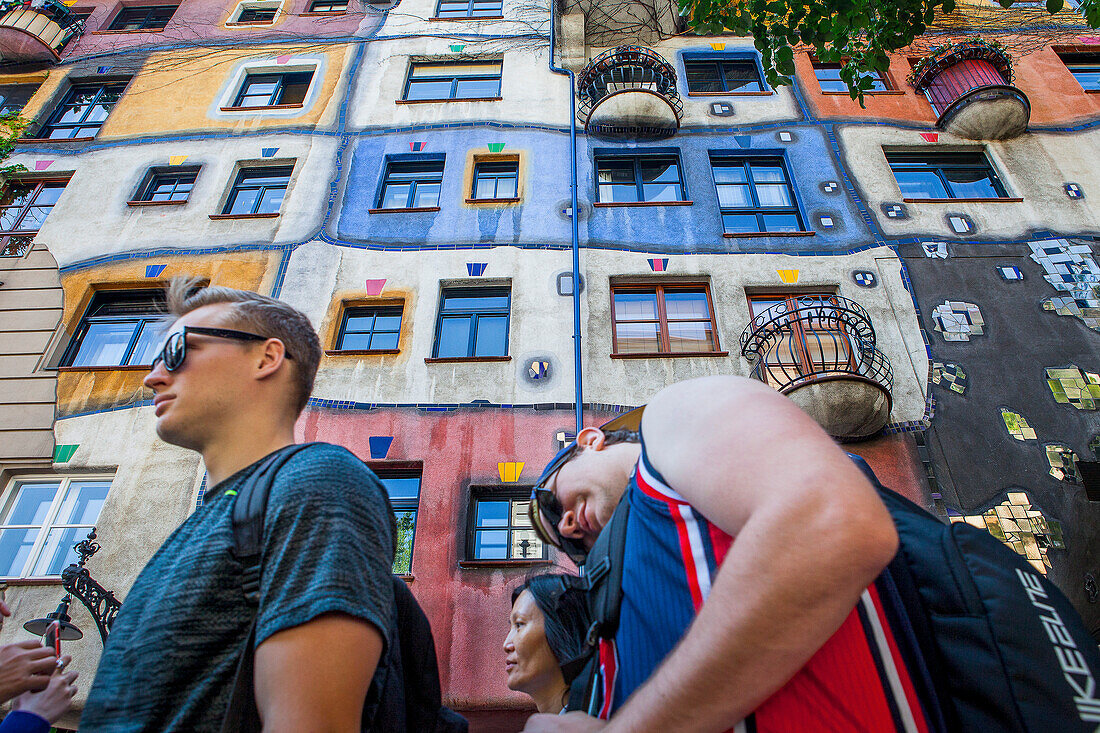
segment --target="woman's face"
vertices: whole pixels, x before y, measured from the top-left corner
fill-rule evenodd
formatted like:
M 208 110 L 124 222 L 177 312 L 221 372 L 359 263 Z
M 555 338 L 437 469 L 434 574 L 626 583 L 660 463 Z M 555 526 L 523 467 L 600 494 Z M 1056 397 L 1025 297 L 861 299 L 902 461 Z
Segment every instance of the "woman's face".
M 508 688 L 534 695 L 550 686 L 564 687 L 564 680 L 557 662 L 546 640 L 543 615 L 530 592 L 525 590 L 517 598 L 510 615 L 510 629 L 502 647 L 506 654 L 505 667 Z

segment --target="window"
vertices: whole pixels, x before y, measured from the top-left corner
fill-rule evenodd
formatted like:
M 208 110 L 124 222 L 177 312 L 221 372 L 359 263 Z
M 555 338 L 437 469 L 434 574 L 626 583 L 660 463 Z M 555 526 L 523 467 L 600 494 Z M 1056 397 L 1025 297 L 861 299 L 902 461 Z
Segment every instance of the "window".
M 178 5 L 158 5 L 156 6 L 146 6 L 124 7 L 117 15 L 109 26 L 109 30 L 123 31 L 156 30 L 163 30 L 173 15 Z
M 494 99 L 500 97 L 502 62 L 498 61 L 454 63 L 415 63 L 411 66 L 403 97 L 407 101 L 443 101 L 455 99 Z
M 308 13 L 344 13 L 347 9 L 347 0 L 315 0 L 310 4 Z
M 687 200 L 678 156 L 655 156 L 609 156 L 596 158 L 597 202 L 604 203 L 664 202 Z
M 725 234 L 746 234 L 802 231 L 803 225 L 789 176 L 783 159 L 778 157 L 729 157 L 713 156 L 711 162 Z
M 444 162 L 440 160 L 417 162 L 392 162 L 388 164 L 379 200 L 379 209 L 410 209 L 433 208 L 438 206 Z
M 751 59 L 684 59 L 687 84 L 689 93 L 730 93 L 767 92 L 755 61 Z
M 165 298 L 163 290 L 134 290 L 96 293 L 77 330 L 62 361 L 62 366 L 79 367 L 143 366 L 151 364 L 160 342 L 164 325 Z
M 704 284 L 632 284 L 612 286 L 613 353 L 618 354 L 698 354 L 718 351 L 717 330 L 708 287 Z
M 397 548 L 392 573 L 402 575 L 411 574 L 411 563 L 417 519 L 419 498 L 421 483 L 421 471 L 413 469 L 400 469 L 376 468 L 375 472 L 386 490 L 395 514 L 397 527 Z
M 830 306 L 838 304 L 835 295 L 826 293 L 804 293 L 795 295 L 762 295 L 749 297 L 750 312 L 753 318 L 762 317 L 776 325 L 775 335 L 768 344 L 761 363 L 756 367 L 760 372 L 759 377 L 773 386 L 783 387 L 810 375 L 821 375 L 833 372 L 850 372 L 856 369 L 857 352 L 853 348 L 851 338 L 842 328 L 841 313 Z M 785 320 L 783 314 L 794 314 Z
M 4 495 L 3 520 L 0 524 L 0 577 L 13 578 L 58 576 L 64 568 L 78 559 L 72 545 L 84 539 L 96 522 L 110 486 L 110 480 L 103 478 L 17 478 L 10 483 Z
M 1059 55 L 1065 65 L 1085 91 L 1100 91 L 1100 55 L 1094 54 L 1068 54 L 1064 53 Z
M 824 63 L 814 62 L 813 67 L 821 88 L 822 92 L 840 92 L 848 95 L 849 91 L 846 82 L 840 77 L 841 63 Z M 885 91 L 891 89 L 883 73 L 873 69 L 863 75 L 872 78 L 872 85 L 869 91 Z
M 314 74 L 313 70 L 282 73 L 258 74 L 247 74 L 242 85 L 231 106 L 233 108 L 249 109 L 279 106 L 302 106 Z
M 511 161 L 479 161 L 475 163 L 472 198 L 476 200 L 509 199 L 514 199 L 518 197 L 518 160 Z
M 38 136 L 48 139 L 69 139 L 94 137 L 125 90 L 126 82 L 113 82 L 102 84 L 76 84 L 70 88 Z
M 12 85 L 0 85 L 0 115 L 16 114 L 20 113 L 38 88 L 39 84 L 14 84 Z
M 230 23 L 253 25 L 259 25 L 272 24 L 278 12 L 279 6 L 278 2 L 268 4 L 251 4 L 239 6 L 239 11 L 235 18 L 231 19 Z
M 231 190 L 222 215 L 274 214 L 279 212 L 289 181 L 293 166 L 274 166 L 266 167 L 243 168 L 239 172 Z
M 503 12 L 503 0 L 440 0 L 435 17 L 442 18 L 487 17 L 501 17 Z
M 20 257 L 29 249 L 34 236 L 44 222 L 59 198 L 68 181 L 50 180 L 41 181 L 12 179 L 8 184 L 0 197 L 0 257 Z
M 529 489 L 504 491 L 481 491 L 474 495 L 471 510 L 472 519 L 467 556 L 471 560 L 541 561 L 546 559 L 546 549 L 531 526 L 528 514 L 528 499 Z
M 140 187 L 135 201 L 146 202 L 183 202 L 187 201 L 199 171 L 199 166 L 190 166 L 186 167 L 154 168 L 149 171 Z
M 400 305 L 376 307 L 354 307 L 345 309 L 336 347 L 339 351 L 396 351 L 398 347 L 403 307 Z
M 433 358 L 495 357 L 507 355 L 510 302 L 510 288 L 451 288 L 443 290 Z
M 989 199 L 1002 198 L 1006 196 L 1004 187 L 983 153 L 942 153 L 936 154 L 887 152 L 886 157 L 901 190 L 904 199 Z

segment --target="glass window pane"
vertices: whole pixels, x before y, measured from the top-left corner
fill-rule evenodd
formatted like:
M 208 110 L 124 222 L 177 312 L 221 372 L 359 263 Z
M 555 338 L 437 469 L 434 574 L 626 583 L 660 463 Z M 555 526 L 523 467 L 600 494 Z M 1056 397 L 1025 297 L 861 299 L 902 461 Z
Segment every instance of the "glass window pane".
M 633 353 L 656 352 L 660 351 L 658 324 L 654 323 L 627 323 L 615 323 L 616 343 L 616 350 L 620 353 Z
M 371 334 L 351 333 L 344 333 L 341 338 L 337 349 L 351 351 L 366 350 L 370 350 Z
M 496 527 L 507 527 L 510 511 L 510 502 L 506 500 L 477 500 L 475 527 L 479 528 Z
M 405 575 L 411 573 L 411 560 L 417 515 L 416 510 L 400 510 L 395 512 L 397 532 L 396 550 L 392 573 Z
M 358 316 L 350 316 L 346 319 L 344 328 L 345 332 L 368 332 L 372 330 L 375 319 L 374 313 Z
M 713 165 L 713 173 L 715 182 L 719 184 L 726 183 L 743 183 L 747 182 L 747 175 L 742 165 Z
M 161 345 L 165 324 L 155 321 L 147 321 L 142 324 L 140 333 L 130 358 L 127 363 L 131 365 L 146 365 L 151 364 L 153 359 Z
M 374 329 L 377 331 L 397 331 L 400 329 L 401 319 L 401 315 L 378 315 L 375 321 Z
M 747 61 L 739 62 L 723 62 L 722 68 L 725 78 L 727 91 L 744 92 L 764 91 L 754 62 Z
M 514 529 L 511 533 L 511 559 L 530 560 L 542 559 L 543 554 L 542 543 L 533 529 Z
M 474 356 L 505 356 L 507 352 L 507 344 L 508 316 L 480 316 L 477 321 L 477 332 L 475 338 Z
M 785 184 L 757 184 L 756 191 L 760 206 L 765 207 L 789 207 L 793 205 L 789 190 Z
M 384 188 L 380 208 L 390 209 L 395 208 L 405 208 L 409 206 L 409 196 L 411 189 L 411 184 L 405 183 L 387 183 Z
M 390 350 L 398 348 L 399 338 L 399 334 L 395 332 L 382 332 L 373 334 L 370 340 L 370 349 L 375 350 Z
M 801 230 L 798 218 L 795 214 L 763 214 L 762 216 L 764 223 L 764 231 L 771 232 L 792 232 Z
M 753 206 L 749 184 L 722 184 L 717 187 L 717 191 L 720 207 L 727 208 L 747 208 Z
M 475 183 L 474 198 L 481 199 L 489 199 L 496 198 L 496 178 L 479 178 Z
M 689 92 L 724 92 L 717 63 L 701 61 L 685 61 L 686 78 Z
M 7 529 L 0 531 L 0 576 L 9 577 L 16 577 L 21 575 L 29 557 L 32 546 L 40 529 Z
M 4 520 L 5 525 L 41 525 L 45 520 L 50 507 L 60 486 L 60 482 L 20 483 L 15 498 Z
M 669 351 L 675 353 L 713 351 L 715 347 L 710 320 L 697 322 L 672 322 L 668 323 L 669 335 Z
M 509 294 L 496 295 L 474 294 L 467 295 L 447 293 L 444 298 L 444 310 L 449 312 L 457 310 L 478 311 L 505 309 L 509 308 Z
M 437 81 L 423 80 L 410 80 L 405 100 L 419 100 L 446 99 L 450 98 L 450 94 L 452 82 L 449 79 Z
M 261 197 L 256 213 L 278 213 L 285 196 L 286 188 L 265 188 Z
M 65 183 L 45 183 L 33 199 L 36 206 L 52 206 L 57 202 L 65 188 Z
M 303 104 L 312 79 L 312 72 L 302 75 L 292 75 L 297 78 L 291 78 L 285 79 L 277 103 L 285 105 L 294 104 Z
M 412 204 L 412 208 L 422 208 L 438 206 L 439 200 L 439 195 L 441 187 L 441 183 L 426 183 L 422 182 L 415 186 Z
M 31 575 L 37 577 L 55 575 L 60 575 L 64 568 L 78 560 L 78 556 L 74 549 L 74 545 L 84 539 L 92 527 L 53 529 L 47 535 L 46 541 L 36 563 L 31 571 Z
M 419 498 L 421 479 L 419 476 L 385 476 L 379 477 L 391 500 L 415 500 Z
M 257 189 L 246 189 L 232 192 L 230 202 L 225 213 L 230 214 L 244 214 L 253 213 L 253 210 L 259 198 L 261 191 Z
M 666 315 L 668 319 L 709 319 L 710 315 L 706 293 L 702 291 L 666 291 L 664 296 Z
M 970 169 L 948 169 L 943 170 L 944 176 L 947 180 L 953 197 L 962 198 L 995 198 L 1000 195 L 993 182 L 991 173 L 987 171 Z
M 949 194 L 936 173 L 932 171 L 895 171 L 895 177 L 899 185 L 903 198 L 948 198 Z
M 110 486 L 110 481 L 74 481 L 70 484 L 53 524 L 61 525 L 68 524 L 92 525 L 96 522 Z
M 501 530 L 480 530 L 475 532 L 475 540 L 474 555 L 475 559 L 507 559 L 508 547 L 508 537 L 509 533 L 507 529 Z
M 499 78 L 497 79 L 459 79 L 456 84 L 456 98 L 490 98 L 500 96 L 500 86 L 501 82 Z
M 135 322 L 99 322 L 90 325 L 84 335 L 76 355 L 72 362 L 71 366 L 117 366 L 122 364 L 130 341 L 139 324 Z
M 465 357 L 470 355 L 469 347 L 471 317 L 459 317 L 457 318 L 446 318 L 442 319 L 440 327 L 439 341 L 437 345 L 436 356 L 440 358 L 457 357 Z
M 755 214 L 735 214 L 723 213 L 722 216 L 724 231 L 728 233 L 754 233 L 760 231 L 760 224 Z
M 616 291 L 614 295 L 615 315 L 615 322 L 641 320 L 653 320 L 657 318 L 657 297 L 655 292 Z

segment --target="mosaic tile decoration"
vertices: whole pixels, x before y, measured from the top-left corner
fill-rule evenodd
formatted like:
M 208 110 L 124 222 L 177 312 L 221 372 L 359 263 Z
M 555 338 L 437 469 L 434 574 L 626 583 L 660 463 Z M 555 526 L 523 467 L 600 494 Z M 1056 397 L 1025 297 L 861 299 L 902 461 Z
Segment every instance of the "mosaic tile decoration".
M 101 74 L 99 75 L 110 73 L 114 67 L 110 66 L 99 66 L 97 69 L 97 74 Z
M 290 58 L 290 55 L 281 55 L 276 57 L 276 63 L 279 65 L 283 65 L 289 62 Z
M 985 530 L 1026 559 L 1038 571 L 1045 574 L 1051 566 L 1047 553 L 1049 549 L 1066 549 L 1060 523 L 1046 518 L 1040 510 L 1033 508 L 1027 494 L 1021 491 L 1009 491 L 1007 500 L 982 514 L 964 516 L 956 515 L 949 517 L 951 523 L 963 522 Z
M 839 191 L 839 184 L 835 181 L 827 181 L 822 184 L 822 188 L 823 192 L 828 193 L 833 193 Z
M 1082 477 L 1077 465 L 1078 457 L 1074 451 L 1066 446 L 1055 444 L 1050 444 L 1045 447 L 1046 456 L 1050 467 L 1050 475 L 1058 480 L 1078 485 L 1082 484 Z
M 528 374 L 531 379 L 540 380 L 549 377 L 550 373 L 550 361 L 544 361 L 536 360 L 529 363 L 528 368 Z
M 466 265 L 469 276 L 478 277 L 483 275 L 487 267 L 488 263 L 482 262 L 468 262 Z
M 908 218 L 908 213 L 907 208 L 904 204 L 894 203 L 885 203 L 881 205 L 883 213 L 889 218 L 902 220 Z
M 710 103 L 709 111 L 712 116 L 721 117 L 726 117 L 733 116 L 734 112 L 734 108 L 730 103 L 718 101 Z
M 413 152 L 421 152 L 425 149 L 426 143 L 425 141 L 413 141 L 409 143 L 410 151 Z
M 66 463 L 72 458 L 79 446 L 78 444 L 71 444 L 69 445 L 56 445 L 53 457 L 53 462 L 58 463 Z
M 834 219 L 830 216 L 821 216 L 819 220 L 822 227 L 827 228 L 832 228 L 834 225 Z
M 1051 390 L 1056 402 L 1060 404 L 1069 404 L 1080 410 L 1095 410 L 1100 399 L 1100 374 L 1096 373 L 1085 372 L 1075 365 L 1064 368 L 1050 367 L 1045 369 L 1048 385 Z
M 365 289 L 368 295 L 372 297 L 376 297 L 380 295 L 387 280 L 384 278 L 379 279 L 365 279 Z
M 971 336 L 984 335 L 984 321 L 978 305 L 961 301 L 946 301 L 931 312 L 934 323 L 934 330 L 941 333 L 945 341 L 952 342 L 958 342 L 969 341 Z
M 1008 265 L 1006 266 L 999 266 L 996 268 L 1003 281 L 1021 281 L 1025 278 L 1022 272 L 1016 265 Z
M 555 437 L 559 450 L 563 449 L 576 438 L 576 434 L 571 431 L 558 431 Z
M 262 148 L 261 152 L 262 158 L 270 158 L 275 156 L 278 152 L 279 148 L 275 147 L 268 147 L 266 148 Z
M 156 264 L 152 265 L 147 265 L 145 269 L 145 278 L 154 278 L 158 277 L 163 273 L 167 266 L 166 264 Z
M 498 462 L 498 473 L 502 482 L 509 483 L 513 483 L 518 482 L 525 464 L 524 462 Z
M 751 137 L 747 135 L 733 135 L 734 139 L 738 146 L 742 148 L 746 148 L 750 147 L 751 141 Z
M 933 384 L 940 385 L 951 391 L 964 395 L 969 385 L 969 378 L 965 371 L 960 365 L 950 362 L 933 362 L 931 370 L 931 380 Z
M 930 132 L 924 132 L 919 134 L 924 140 L 928 142 L 933 143 L 938 141 L 938 133 Z
M 855 283 L 861 287 L 868 288 L 872 288 L 877 286 L 877 277 L 873 271 L 865 270 L 857 270 L 852 272 L 852 278 Z
M 795 284 L 798 282 L 800 271 L 796 269 L 785 269 L 776 271 L 781 280 L 784 284 Z
M 648 261 L 650 268 L 653 272 L 663 272 L 667 271 L 668 267 L 669 258 L 649 258 Z
M 488 143 L 487 147 L 491 153 L 500 153 L 505 147 L 505 143 L 497 142 L 492 143 Z
M 791 142 L 793 138 L 790 132 L 783 131 L 778 133 L 779 140 L 782 142 Z
M 1072 316 L 1080 319 L 1091 329 L 1100 331 L 1100 295 L 1096 292 L 1100 282 L 1100 270 L 1088 245 L 1080 244 L 1074 245 L 1063 239 L 1029 242 L 1032 252 L 1031 258 L 1045 270 L 1044 278 L 1057 290 L 1067 295 L 1053 297 L 1042 301 L 1042 309 L 1064 316 Z
M 1080 199 L 1084 197 L 1083 191 L 1079 185 L 1075 183 L 1064 183 L 1064 189 L 1068 197 L 1072 199 Z
M 949 255 L 947 244 L 944 242 L 923 242 L 922 249 L 926 257 L 932 258 L 946 259 Z
M 370 436 L 368 439 L 368 445 L 371 458 L 375 460 L 380 460 L 386 458 L 394 438 L 393 436 Z
M 1002 407 L 1000 410 L 1003 421 L 1011 437 L 1018 441 L 1037 440 L 1036 431 L 1031 427 L 1023 416 L 1006 408 Z
M 169 166 L 177 166 L 181 165 L 188 159 L 189 155 L 177 155 L 169 157 Z
M 450 51 L 454 53 L 460 53 L 465 49 L 465 44 L 453 44 L 449 46 Z
M 971 233 L 975 230 L 975 226 L 972 220 L 967 216 L 959 214 L 951 214 L 946 217 L 949 225 L 954 233 L 961 234 Z

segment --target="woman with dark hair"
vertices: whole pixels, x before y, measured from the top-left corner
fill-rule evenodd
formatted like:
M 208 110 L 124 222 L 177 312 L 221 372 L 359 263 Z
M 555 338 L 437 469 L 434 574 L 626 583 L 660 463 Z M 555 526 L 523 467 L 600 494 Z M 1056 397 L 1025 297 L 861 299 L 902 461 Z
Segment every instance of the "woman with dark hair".
M 508 688 L 528 694 L 534 701 L 539 713 L 557 713 L 563 711 L 568 701 L 569 685 L 579 671 L 578 659 L 583 652 L 589 617 L 583 589 L 575 575 L 548 574 L 532 577 L 513 592 L 509 631 L 503 646 L 506 655 L 505 666 Z

